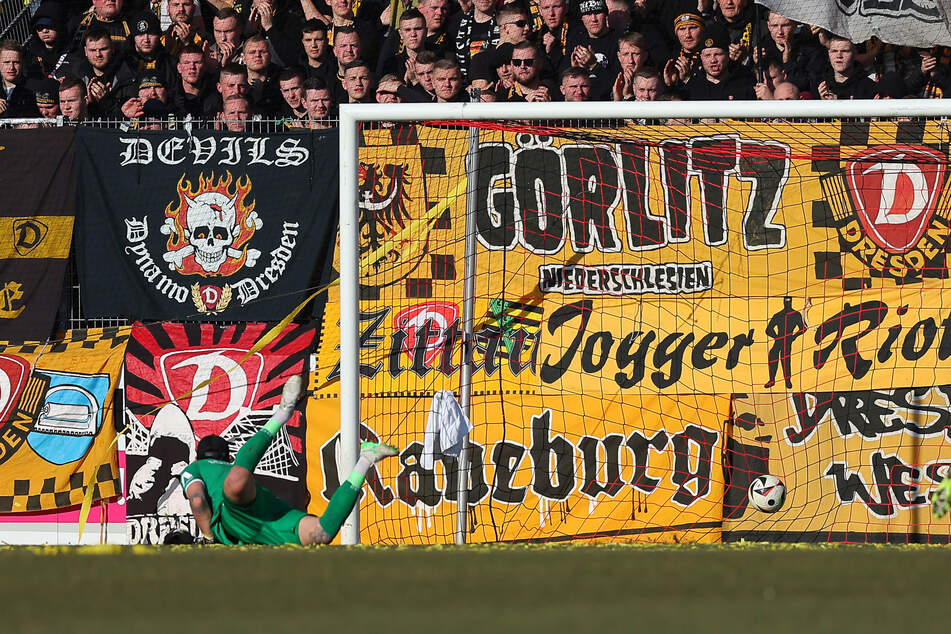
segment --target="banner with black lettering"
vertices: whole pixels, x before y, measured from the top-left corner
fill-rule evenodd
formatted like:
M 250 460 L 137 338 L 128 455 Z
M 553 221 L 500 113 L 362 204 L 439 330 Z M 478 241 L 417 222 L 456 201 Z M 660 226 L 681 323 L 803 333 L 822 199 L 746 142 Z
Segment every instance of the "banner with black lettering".
M 258 136 L 202 131 L 192 135 L 183 131 L 128 132 L 82 128 L 78 134 L 79 217 L 78 258 L 84 310 L 86 317 L 123 316 L 142 319 L 280 320 L 305 298 L 329 268 L 322 264 L 333 243 L 337 221 L 337 145 L 335 132 L 287 133 Z
M 951 538 L 948 522 L 931 519 L 930 498 L 951 467 L 947 451 L 951 422 L 951 385 L 929 387 L 833 392 L 792 393 L 779 397 L 767 394 L 734 396 L 724 459 L 727 477 L 724 501 L 724 541 L 745 539 L 795 542 L 948 543 Z M 787 486 L 786 502 L 776 513 L 760 513 L 749 505 L 748 488 L 753 478 L 766 474 L 776 475 Z
M 47 344 L 0 345 L 0 420 L 0 513 L 41 511 L 78 505 L 83 501 L 86 486 L 93 486 L 93 500 L 111 498 L 121 493 L 113 402 L 129 331 L 105 330 L 68 330 L 63 340 Z
M 62 282 L 72 240 L 75 206 L 75 188 L 73 170 L 74 130 L 65 128 L 49 129 L 0 131 L 0 191 L 5 192 L 0 210 L 0 340 L 15 341 L 35 341 L 48 339 L 52 332 L 63 286 Z
M 217 434 L 228 440 L 233 455 L 267 420 L 280 398 L 284 383 L 291 376 L 302 373 L 314 343 L 314 324 L 288 324 L 273 341 L 252 354 L 251 348 L 270 329 L 268 324 L 254 323 L 226 326 L 190 323 L 167 323 L 134 327 L 125 360 L 126 422 L 129 428 L 126 455 L 129 474 L 127 514 L 130 543 L 160 543 L 166 532 L 183 528 L 197 535 L 190 509 L 176 476 L 194 459 L 198 441 L 206 435 Z M 293 506 L 303 509 L 307 505 L 305 422 L 303 408 L 289 420 L 264 454 L 254 474 L 259 481 Z

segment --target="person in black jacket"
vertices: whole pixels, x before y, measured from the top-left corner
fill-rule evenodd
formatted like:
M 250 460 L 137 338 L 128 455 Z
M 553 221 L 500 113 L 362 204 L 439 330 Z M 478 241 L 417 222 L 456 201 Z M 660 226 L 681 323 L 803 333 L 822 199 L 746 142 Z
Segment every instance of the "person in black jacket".
M 68 43 L 66 28 L 66 13 L 59 3 L 51 1 L 46 1 L 40 6 L 33 18 L 34 35 L 25 44 L 25 55 L 24 59 L 25 67 L 23 74 L 29 79 L 41 79 L 53 77 L 57 66 L 65 61 L 65 56 Z
M 39 117 L 39 112 L 36 103 L 34 93 L 25 86 L 25 79 L 22 74 L 24 53 L 22 46 L 14 40 L 5 40 L 0 43 L 0 80 L 3 90 L 0 94 L 0 118 Z
M 713 23 L 705 31 L 700 57 L 703 71 L 694 76 L 686 85 L 688 100 L 756 100 L 756 95 L 753 88 L 755 80 L 751 72 L 742 67 L 730 71 L 730 39 L 726 29 L 719 25 Z
M 817 94 L 823 99 L 874 99 L 877 93 L 877 88 L 875 82 L 865 75 L 855 61 L 856 48 L 852 42 L 845 38 L 833 35 L 828 41 L 828 53 L 831 70 L 817 86 Z

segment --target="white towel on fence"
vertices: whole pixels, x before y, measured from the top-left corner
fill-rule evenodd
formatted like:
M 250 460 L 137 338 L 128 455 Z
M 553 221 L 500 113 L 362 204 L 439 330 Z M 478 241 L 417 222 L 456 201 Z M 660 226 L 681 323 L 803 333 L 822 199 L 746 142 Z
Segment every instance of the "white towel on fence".
M 435 459 L 442 455 L 457 457 L 461 451 L 464 439 L 473 426 L 450 391 L 442 390 L 434 395 L 429 412 L 424 437 L 424 446 L 420 461 L 421 466 L 425 469 L 429 470 L 433 469 Z

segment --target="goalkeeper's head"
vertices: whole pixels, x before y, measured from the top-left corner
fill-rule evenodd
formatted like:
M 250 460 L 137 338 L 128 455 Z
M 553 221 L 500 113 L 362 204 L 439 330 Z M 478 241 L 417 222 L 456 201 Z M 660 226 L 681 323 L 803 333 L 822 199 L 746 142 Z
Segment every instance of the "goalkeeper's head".
M 209 435 L 202 438 L 197 445 L 196 454 L 198 459 L 215 459 L 230 462 L 230 451 L 228 443 L 221 437 L 217 435 Z

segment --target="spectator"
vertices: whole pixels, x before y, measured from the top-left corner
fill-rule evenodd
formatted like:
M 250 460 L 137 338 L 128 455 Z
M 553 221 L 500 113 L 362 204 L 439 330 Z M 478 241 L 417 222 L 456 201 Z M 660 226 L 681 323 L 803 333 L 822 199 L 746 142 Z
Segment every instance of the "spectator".
M 502 97 L 502 101 L 548 102 L 552 100 L 553 88 L 541 80 L 541 69 L 542 55 L 532 42 L 523 42 L 514 47 L 511 61 L 514 83 Z
M 399 28 L 388 35 L 384 42 L 376 69 L 376 75 L 380 77 L 387 74 L 393 74 L 405 82 L 408 77 L 408 62 L 415 59 L 420 52 L 425 49 L 426 25 L 423 15 L 417 9 L 408 9 L 402 13 L 399 19 Z
M 347 65 L 361 57 L 362 47 L 360 36 L 353 27 L 344 26 L 336 29 L 333 44 L 333 53 L 337 63 L 336 73 L 332 76 L 329 82 L 335 103 L 342 103 L 349 100 L 349 96 L 343 86 L 344 69 Z
M 54 119 L 60 115 L 59 100 L 58 92 L 59 88 L 59 83 L 54 79 L 44 79 L 36 85 L 35 92 L 36 103 L 40 116 L 49 119 Z
M 748 0 L 718 0 L 719 14 L 715 19 L 715 24 L 725 27 L 729 40 L 728 56 L 733 67 L 743 66 L 748 68 L 752 66 L 752 57 L 750 53 L 752 48 L 753 22 L 754 13 Z
M 634 97 L 635 101 L 656 101 L 660 100 L 664 92 L 665 84 L 659 72 L 653 68 L 647 67 L 642 67 L 635 73 L 634 80 Z
M 183 47 L 189 44 L 202 47 L 209 38 L 206 34 L 198 29 L 200 14 L 199 3 L 194 0 L 167 0 L 162 6 L 162 18 L 167 16 L 169 23 L 161 38 L 161 42 L 170 55 L 177 58 Z
M 128 58 L 131 67 L 135 72 L 153 71 L 159 74 L 165 86 L 174 86 L 177 82 L 176 64 L 174 60 L 161 43 L 161 31 L 158 18 L 152 13 L 147 11 L 132 19 L 132 50 Z
M 377 60 L 380 52 L 383 34 L 380 22 L 374 17 L 367 19 L 356 15 L 354 9 L 356 0 L 329 0 L 329 5 L 331 9 L 329 35 L 331 45 L 335 45 L 338 30 L 342 27 L 351 28 L 357 32 L 361 43 L 361 54 L 366 53 L 366 59 Z
M 499 24 L 499 42 L 496 47 L 484 50 L 472 57 L 469 75 L 470 82 L 480 80 L 485 80 L 491 83 L 498 79 L 497 70 L 502 65 L 510 62 L 512 50 L 515 45 L 527 40 L 531 29 L 530 15 L 519 3 L 514 2 L 502 7 L 499 11 L 496 18 Z M 544 57 L 540 63 L 545 64 Z
M 81 79 L 86 86 L 90 116 L 95 118 L 119 116 L 119 105 L 135 94 L 135 72 L 118 52 L 113 40 L 105 30 L 97 26 L 85 31 L 83 48 L 84 58 L 60 69 L 63 76 L 72 76 Z
M 500 32 L 496 17 L 497 13 L 497 5 L 495 0 L 473 0 L 473 7 L 462 16 L 456 31 L 455 44 L 456 48 L 455 56 L 464 77 L 468 77 L 470 61 L 473 55 L 497 46 L 499 42 Z
M 138 90 L 137 95 L 125 101 L 121 106 L 120 110 L 123 116 L 129 119 L 136 119 L 146 116 L 147 106 L 149 111 L 148 116 L 152 118 L 164 118 L 174 112 L 168 106 L 168 90 L 161 75 L 153 71 L 146 71 L 138 77 Z
M 205 103 L 212 103 L 217 110 L 217 94 L 214 86 L 207 76 L 205 56 L 201 48 L 193 44 L 188 44 L 181 49 L 177 66 L 179 78 L 173 91 L 175 104 L 177 109 L 195 119 L 203 119 L 207 117 Z
M 574 66 L 569 66 L 561 72 L 560 90 L 565 102 L 589 101 L 590 96 L 591 84 L 588 74 L 585 70 Z
M 700 57 L 703 71 L 692 78 L 686 86 L 688 100 L 755 100 L 756 95 L 753 89 L 755 79 L 747 69 L 740 67 L 732 74 L 729 69 L 730 63 L 729 53 L 730 41 L 726 29 L 717 25 L 712 25 L 706 31 Z
M 592 85 L 591 95 L 593 100 L 609 99 L 613 85 L 619 71 L 619 65 L 617 61 L 618 43 L 618 35 L 609 27 L 607 7 L 604 0 L 582 0 L 580 7 L 581 21 L 584 28 L 576 30 L 569 34 L 567 49 L 569 53 L 567 59 L 570 65 L 585 69 L 589 72 Z
M 394 74 L 388 74 L 381 77 L 380 84 L 377 88 L 375 96 L 377 103 L 398 103 L 402 101 L 400 96 L 398 90 L 392 90 L 393 84 L 402 84 L 402 81 Z
M 454 60 L 443 59 L 438 61 L 434 64 L 433 79 L 433 84 L 437 102 L 441 103 L 452 102 L 467 102 L 467 96 L 464 90 L 464 79 L 460 68 Z
M 233 94 L 225 98 L 222 112 L 218 116 L 219 121 L 225 130 L 232 132 L 245 132 L 247 122 L 251 117 L 250 103 L 246 96 L 239 94 Z
M 24 53 L 25 68 L 23 72 L 24 76 L 31 79 L 40 79 L 54 77 L 57 69 L 63 62 L 67 51 L 66 12 L 58 2 L 48 0 L 42 3 L 33 17 L 33 26 L 34 34 L 26 43 Z
M 800 92 L 797 86 L 791 82 L 787 81 L 775 85 L 772 100 L 800 100 Z
M 283 101 L 281 108 L 277 115 L 283 118 L 298 121 L 304 121 L 307 117 L 307 111 L 304 102 L 304 70 L 293 68 L 282 71 L 278 78 L 278 82 Z
M 333 117 L 333 102 L 331 92 L 325 81 L 317 76 L 304 81 L 304 104 L 307 112 L 306 129 L 325 129 L 334 127 Z
M 241 46 L 244 23 L 240 14 L 233 9 L 227 7 L 220 10 L 213 20 L 213 33 L 214 41 L 209 48 L 208 55 L 209 60 L 215 64 L 215 69 L 225 66 L 230 63 L 243 63 Z
M 76 124 L 88 120 L 87 93 L 86 87 L 83 81 L 74 77 L 66 77 L 60 82 L 58 94 L 59 98 L 59 108 L 66 122 Z
M 131 26 L 123 13 L 123 0 L 92 0 L 92 8 L 80 20 L 75 28 L 69 29 L 75 34 L 69 50 L 79 59 L 82 55 L 86 40 L 85 37 L 87 32 L 94 29 L 101 29 L 105 31 L 116 48 L 118 57 L 130 50 L 129 36 L 132 31 Z
M 302 25 L 301 41 L 304 52 L 303 63 L 307 78 L 319 77 L 326 82 L 337 73 L 332 61 L 326 25 L 318 19 L 309 19 Z
M 700 53 L 705 27 L 703 19 L 698 13 L 682 13 L 674 20 L 674 28 L 677 39 L 680 45 L 680 52 L 666 63 L 663 73 L 665 84 L 672 87 L 683 87 L 701 70 Z
M 552 69 L 565 68 L 563 61 L 566 51 L 569 27 L 567 19 L 566 0 L 538 0 L 538 10 L 542 19 L 542 26 L 539 33 L 545 54 Z
M 608 23 L 610 28 L 620 36 L 628 32 L 632 24 L 632 14 L 631 7 L 628 0 L 606 0 L 606 5 L 608 9 Z
M 417 8 L 424 17 L 426 25 L 426 35 L 424 47 L 442 57 L 452 44 L 452 38 L 449 34 L 449 0 L 419 0 Z
M 823 72 L 825 61 L 825 51 L 815 44 L 808 30 L 804 31 L 809 35 L 797 34 L 796 23 L 776 12 L 770 12 L 766 19 L 767 32 L 761 41 L 759 52 L 766 61 L 777 60 L 781 65 L 786 77 L 801 90 L 808 90 L 818 81 L 814 78 Z
M 363 60 L 358 58 L 350 62 L 345 66 L 344 71 L 343 86 L 348 96 L 348 103 L 372 103 L 374 100 L 375 81 L 368 64 Z
M 254 35 L 246 40 L 243 47 L 243 57 L 247 71 L 249 90 L 247 94 L 252 104 L 252 110 L 267 118 L 273 117 L 281 109 L 283 101 L 278 83 L 278 77 L 281 71 L 279 67 L 271 61 L 271 53 L 267 39 L 262 35 Z
M 2 40 L 0 44 L 0 82 L 4 91 L 0 96 L 0 117 L 7 118 L 36 117 L 40 115 L 36 101 L 35 94 L 25 86 L 25 79 L 23 75 L 24 49 L 15 40 Z
M 634 77 L 637 71 L 647 65 L 648 52 L 644 38 L 640 33 L 632 32 L 620 37 L 618 41 L 618 51 L 617 56 L 620 70 L 615 79 L 612 89 L 612 98 L 616 101 L 631 99 L 634 95 Z
M 899 72 L 892 71 L 882 75 L 878 80 L 876 90 L 878 98 L 885 99 L 902 99 L 908 96 L 909 92 L 905 80 Z
M 829 38 L 828 47 L 828 56 L 831 70 L 818 85 L 816 93 L 822 99 L 873 99 L 876 95 L 876 83 L 862 73 L 861 69 L 855 62 L 855 46 L 849 39 L 834 35 Z
M 246 67 L 231 62 L 221 69 L 216 87 L 216 93 L 212 93 L 203 105 L 205 120 L 217 119 L 224 108 L 225 101 L 230 97 L 236 95 L 246 96 L 249 90 Z

